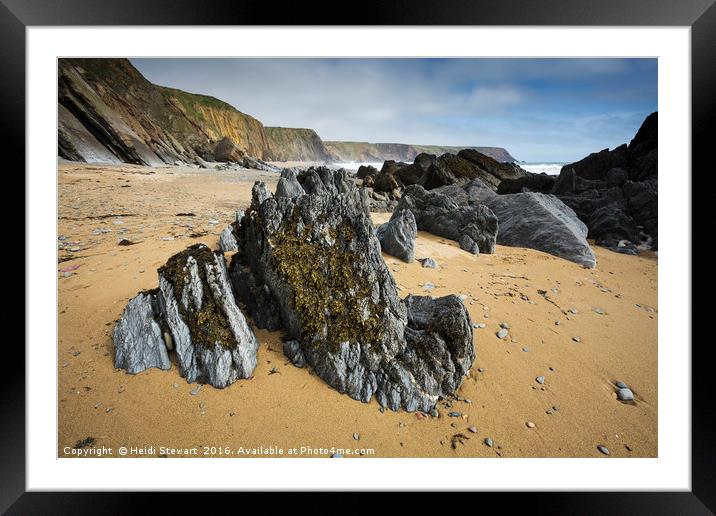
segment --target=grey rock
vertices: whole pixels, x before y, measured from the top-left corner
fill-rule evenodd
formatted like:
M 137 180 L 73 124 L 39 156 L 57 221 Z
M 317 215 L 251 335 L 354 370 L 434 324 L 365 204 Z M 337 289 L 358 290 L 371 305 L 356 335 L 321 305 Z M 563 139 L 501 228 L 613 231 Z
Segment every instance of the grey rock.
M 232 252 L 237 251 L 237 243 L 234 232 L 234 226 L 230 225 L 222 231 L 220 235 L 219 242 L 219 247 L 222 252 Z
M 295 198 L 264 196 L 265 187 L 255 185 L 251 208 L 243 218 L 239 231 L 239 252 L 232 261 L 232 268 L 241 266 L 254 277 L 254 285 L 265 286 L 279 312 L 283 330 L 289 338 L 299 342 L 306 362 L 320 378 L 339 391 L 367 403 L 374 395 L 380 404 L 393 410 L 430 411 L 440 397 L 453 393 L 460 386 L 475 357 L 469 316 L 463 304 L 454 296 L 437 299 L 409 296 L 404 302 L 398 298 L 396 284 L 381 255 L 379 242 L 369 218 L 364 198 L 342 175 L 320 167 L 303 172 L 297 176 L 307 194 Z M 246 304 L 253 317 L 256 307 Z
M 379 226 L 376 232 L 382 251 L 407 263 L 414 261 L 415 249 L 415 242 L 417 234 L 417 226 L 412 212 L 408 210 L 395 211 L 388 222 Z
M 285 356 L 297 367 L 301 368 L 305 367 L 306 363 L 305 358 L 301 349 L 300 342 L 296 340 L 290 340 L 283 343 L 283 351 Z
M 452 417 L 461 417 L 462 414 L 459 412 L 451 412 L 447 414 L 449 415 L 447 416 Z
M 618 399 L 622 401 L 633 401 L 634 399 L 634 395 L 632 391 L 628 388 L 620 388 L 617 392 Z
M 431 282 L 427 282 L 423 284 L 423 287 L 424 289 L 429 291 L 434 289 L 436 287 Z
M 497 338 L 502 339 L 506 338 L 508 334 L 508 330 L 502 328 L 496 332 L 496 334 Z
M 275 195 L 277 197 L 288 197 L 293 198 L 305 194 L 305 192 L 298 179 L 296 171 L 292 169 L 284 169 L 281 173 L 281 177 L 278 182 Z
M 159 301 L 164 319 L 171 333 L 175 346 L 180 373 L 189 382 L 208 383 L 218 388 L 224 388 L 238 379 L 251 377 L 257 362 L 258 341 L 235 302 L 223 256 L 213 252 L 203 244 L 196 244 L 170 258 L 166 265 L 159 269 Z
M 610 455 L 610 453 L 607 447 L 603 445 L 597 445 L 597 449 L 603 454 L 606 455 Z
M 581 342 L 581 337 L 577 336 L 573 336 L 575 337 L 572 337 L 572 340 L 577 343 Z
M 509 324 L 505 322 L 501 322 L 503 323 L 500 323 L 500 327 L 504 329 L 509 330 L 511 328 Z
M 468 431 L 472 433 L 477 433 L 477 428 L 473 426 L 469 426 L 471 427 L 468 427 Z
M 540 384 L 544 384 L 545 381 L 545 377 L 543 376 L 539 376 L 535 378 L 536 382 Z
M 488 447 L 492 447 L 494 443 L 491 437 L 486 437 L 488 438 L 485 438 L 484 442 Z
M 132 374 L 136 374 L 149 368 L 170 369 L 171 364 L 165 344 L 161 325 L 156 291 L 140 293 L 128 302 L 114 330 L 113 338 L 115 350 L 115 367 L 125 369 Z
M 424 268 L 431 268 L 435 269 L 439 267 L 436 261 L 432 258 L 427 258 L 422 260 L 421 260 L 423 269 Z
M 411 185 L 405 189 L 395 211 L 407 209 L 413 213 L 417 224 L 417 228 L 458 242 L 461 248 L 474 254 L 484 253 L 489 254 L 494 253 L 498 229 L 497 216 L 486 206 L 481 204 L 469 205 L 461 205 L 443 192 L 427 191 L 419 185 Z
M 499 220 L 499 231 L 496 242 L 502 245 L 532 248 L 557 256 L 590 268 L 595 268 L 596 258 L 586 239 L 588 230 L 586 225 L 580 221 L 574 211 L 556 197 L 552 195 L 533 192 L 520 193 L 495 196 L 485 202 Z
M 627 389 L 628 387 L 628 385 L 621 381 L 616 381 L 618 382 L 615 382 L 616 387 L 617 387 L 620 389 Z

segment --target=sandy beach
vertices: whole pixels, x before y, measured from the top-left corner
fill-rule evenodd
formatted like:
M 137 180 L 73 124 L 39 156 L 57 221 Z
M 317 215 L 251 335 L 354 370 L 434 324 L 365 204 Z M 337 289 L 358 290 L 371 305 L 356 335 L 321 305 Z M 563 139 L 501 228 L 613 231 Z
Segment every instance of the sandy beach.
M 451 407 L 438 404 L 438 419 L 417 413 L 381 411 L 377 402 L 363 404 L 337 392 L 306 369 L 295 368 L 282 353 L 280 333 L 255 330 L 260 341 L 259 362 L 251 380 L 240 380 L 223 390 L 186 383 L 174 366 L 168 371 L 153 369 L 133 376 L 113 367 L 112 330 L 127 301 L 141 290 L 157 287 L 157 270 L 170 256 L 199 241 L 217 249 L 218 235 L 250 201 L 253 182 L 262 179 L 273 191 L 279 175 L 255 171 L 211 171 L 177 167 L 106 166 L 77 163 L 58 164 L 59 199 L 58 232 L 66 244 L 58 252 L 58 457 L 73 456 L 74 444 L 91 436 L 95 447 L 135 447 L 149 449 L 148 456 L 204 456 L 205 445 L 212 456 L 225 456 L 224 447 L 246 450 L 245 456 L 269 456 L 294 448 L 363 450 L 363 457 L 605 457 L 596 446 L 607 446 L 611 457 L 657 457 L 657 259 L 653 252 L 632 257 L 594 246 L 598 266 L 592 270 L 535 250 L 498 246 L 495 254 L 475 256 L 461 250 L 455 242 L 419 231 L 416 258 L 435 258 L 439 269 L 423 269 L 419 261 L 407 264 L 387 255 L 383 255 L 399 286 L 400 296 L 462 294 L 473 322 L 486 325 L 475 329 L 476 360 Z M 625 381 L 636 395 L 633 403 L 617 401 L 615 381 Z M 509 324 L 509 335 L 504 341 L 495 337 L 501 323 Z M 389 213 L 372 214 L 375 224 L 387 221 Z M 302 453 L 301 457 L 327 457 L 330 453 Z M 162 445 L 173 450 L 162 455 Z M 123 238 L 133 245 L 118 245 Z

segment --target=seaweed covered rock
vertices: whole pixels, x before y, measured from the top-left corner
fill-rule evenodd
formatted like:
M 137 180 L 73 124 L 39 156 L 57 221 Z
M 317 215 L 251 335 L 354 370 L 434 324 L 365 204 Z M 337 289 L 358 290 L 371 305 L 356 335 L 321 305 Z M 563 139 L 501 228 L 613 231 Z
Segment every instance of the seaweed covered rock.
M 450 196 L 438 191 L 427 191 L 419 185 L 413 185 L 406 188 L 395 211 L 407 209 L 413 213 L 418 229 L 440 236 L 457 241 L 462 249 L 474 254 L 485 253 L 490 254 L 494 252 L 498 229 L 498 219 L 488 207 L 482 204 L 465 205 L 460 203 L 462 199 L 455 200 Z
M 251 377 L 257 362 L 258 341 L 235 302 L 223 256 L 213 252 L 204 244 L 196 244 L 170 258 L 166 264 L 159 269 L 159 285 L 158 300 L 165 323 L 171 333 L 176 351 L 180 374 L 190 382 L 208 383 L 219 388 L 224 388 L 238 379 Z
M 469 318 L 466 309 L 448 314 L 438 311 L 437 318 L 460 317 L 463 324 L 433 321 L 429 329 L 423 329 L 431 335 L 407 340 L 408 310 L 405 303 L 399 299 L 395 282 L 381 255 L 380 245 L 364 206 L 354 187 L 343 193 L 331 187 L 331 179 L 314 170 L 304 176 L 304 190 L 313 193 L 294 198 L 276 197 L 258 198 L 265 189 L 256 185 L 252 207 L 243 218 L 239 231 L 239 252 L 232 261 L 231 269 L 253 274 L 255 288 L 270 293 L 279 312 L 284 331 L 288 339 L 284 351 L 292 361 L 309 365 L 320 378 L 339 391 L 367 403 L 374 395 L 378 401 L 394 410 L 430 410 L 440 397 L 452 393 L 462 380 L 463 373 L 448 381 L 446 371 L 467 371 L 474 355 Z M 262 309 L 257 305 L 246 305 L 252 315 Z M 435 356 L 448 361 L 436 366 Z M 450 346 L 460 347 L 460 354 Z M 450 365 L 458 361 L 462 366 Z
M 417 227 L 414 216 L 410 210 L 401 210 L 393 213 L 389 222 L 385 223 L 378 227 L 376 233 L 383 251 L 390 255 L 408 263 L 414 261 L 415 251 L 415 241 L 417 234 Z
M 140 293 L 128 302 L 114 330 L 113 338 L 115 350 L 115 367 L 125 369 L 132 374 L 136 374 L 149 368 L 170 369 L 171 365 L 162 329 L 160 312 L 157 299 L 157 290 Z

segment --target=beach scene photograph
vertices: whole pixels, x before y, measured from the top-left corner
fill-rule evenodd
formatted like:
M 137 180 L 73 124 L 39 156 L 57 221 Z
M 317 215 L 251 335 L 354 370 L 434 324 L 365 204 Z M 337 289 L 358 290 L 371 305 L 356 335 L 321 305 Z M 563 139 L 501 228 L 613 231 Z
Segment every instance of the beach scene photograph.
M 658 458 L 658 60 L 646 58 L 71 58 L 57 59 L 57 426 L 57 458 L 82 458 L 634 458 Z

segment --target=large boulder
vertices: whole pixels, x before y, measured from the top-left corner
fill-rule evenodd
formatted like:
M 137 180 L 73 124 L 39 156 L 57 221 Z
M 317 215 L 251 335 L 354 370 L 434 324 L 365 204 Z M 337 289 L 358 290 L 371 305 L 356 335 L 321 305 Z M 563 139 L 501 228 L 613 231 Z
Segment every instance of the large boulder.
M 463 205 L 444 193 L 432 191 L 427 191 L 419 185 L 412 185 L 405 189 L 396 209 L 398 211 L 407 209 L 413 213 L 418 229 L 440 236 L 457 241 L 462 249 L 474 254 L 485 253 L 490 254 L 494 252 L 498 228 L 498 219 L 488 207 L 482 204 Z
M 150 368 L 170 369 L 171 363 L 164 337 L 156 290 L 140 293 L 128 302 L 114 330 L 113 339 L 115 350 L 115 367 L 123 369 L 132 374 L 136 374 Z
M 215 144 L 213 151 L 213 156 L 216 161 L 223 162 L 238 162 L 242 161 L 245 155 L 244 150 L 237 145 L 230 137 L 224 137 Z
M 377 229 L 376 233 L 383 251 L 392 256 L 409 263 L 414 260 L 415 252 L 415 241 L 417 234 L 417 227 L 415 219 L 411 211 L 407 210 L 395 211 L 391 218 L 387 223 L 380 225 Z
M 271 296 L 280 316 L 286 338 L 298 342 L 286 346 L 292 361 L 309 365 L 319 377 L 338 390 L 366 403 L 374 396 L 383 405 L 395 410 L 430 410 L 441 396 L 451 394 L 460 384 L 475 357 L 469 315 L 459 299 L 444 301 L 430 311 L 431 300 L 420 305 L 418 321 L 429 321 L 425 326 L 410 326 L 408 305 L 399 299 L 395 282 L 381 255 L 379 242 L 361 198 L 354 188 L 342 193 L 329 176 L 315 170 L 303 178 L 304 191 L 311 192 L 297 198 L 264 196 L 265 188 L 257 184 L 253 191 L 252 207 L 243 218 L 239 231 L 239 252 L 232 261 L 232 271 L 241 267 L 254 276 L 254 285 Z M 253 315 L 258 306 L 246 306 Z
M 158 298 L 164 320 L 171 334 L 176 351 L 180 374 L 190 382 L 208 383 L 218 388 L 224 388 L 238 379 L 251 377 L 257 362 L 258 341 L 235 302 L 223 256 L 213 252 L 204 244 L 196 244 L 170 258 L 166 264 L 159 269 L 159 287 Z
M 536 249 L 568 260 L 590 268 L 596 266 L 596 258 L 586 239 L 588 230 L 586 225 L 580 221 L 574 212 L 555 196 L 532 192 L 495 196 L 486 203 L 498 218 L 500 229 L 496 241 L 501 245 L 515 246 Z

